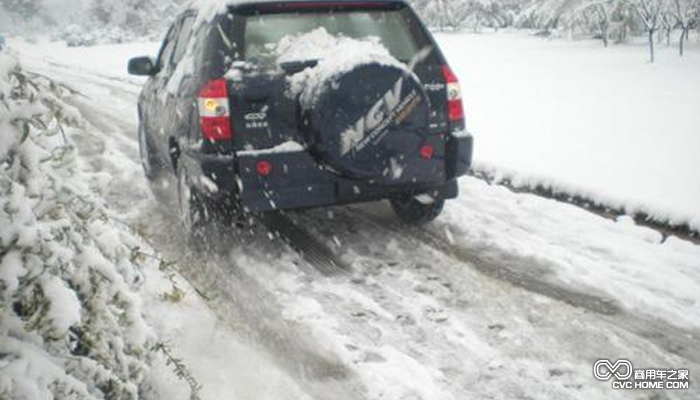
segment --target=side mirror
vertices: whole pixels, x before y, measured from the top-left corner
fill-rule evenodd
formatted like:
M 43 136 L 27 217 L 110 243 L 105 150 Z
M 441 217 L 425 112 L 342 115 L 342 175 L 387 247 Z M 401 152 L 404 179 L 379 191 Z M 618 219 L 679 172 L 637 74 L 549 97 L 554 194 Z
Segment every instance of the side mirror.
M 139 57 L 129 60 L 128 67 L 128 73 L 132 75 L 143 76 L 150 76 L 154 75 L 158 72 L 155 63 L 151 57 Z

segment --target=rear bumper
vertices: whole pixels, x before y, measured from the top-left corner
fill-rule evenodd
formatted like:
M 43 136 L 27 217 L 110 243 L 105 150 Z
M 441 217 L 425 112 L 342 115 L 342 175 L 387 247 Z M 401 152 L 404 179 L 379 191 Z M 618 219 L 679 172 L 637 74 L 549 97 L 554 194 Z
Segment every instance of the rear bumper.
M 308 152 L 302 151 L 257 155 L 240 155 L 236 156 L 208 155 L 195 151 L 188 152 L 181 157 L 191 175 L 201 179 L 189 179 L 203 192 L 212 197 L 232 196 L 248 212 L 307 208 L 373 201 L 408 194 L 427 194 L 446 199 L 455 198 L 458 194 L 456 178 L 466 173 L 471 166 L 473 143 L 471 134 L 450 135 L 444 150 L 431 166 L 422 171 L 418 179 L 398 183 L 362 181 L 343 178 L 319 165 Z M 256 171 L 257 162 L 264 159 L 274 167 L 268 177 L 259 176 Z

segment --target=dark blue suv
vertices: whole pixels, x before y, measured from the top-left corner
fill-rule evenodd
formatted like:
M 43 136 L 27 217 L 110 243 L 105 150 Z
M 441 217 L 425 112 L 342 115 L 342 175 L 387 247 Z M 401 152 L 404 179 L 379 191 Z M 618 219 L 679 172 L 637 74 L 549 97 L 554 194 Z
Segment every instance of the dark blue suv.
M 157 58 L 141 57 L 130 60 L 129 73 L 150 76 L 139 99 L 141 154 L 146 176 L 155 184 L 169 177 L 175 178 L 180 209 L 187 228 L 195 230 L 211 221 L 264 211 L 297 209 L 389 199 L 399 218 L 412 223 L 428 222 L 438 216 L 446 200 L 458 196 L 457 178 L 469 170 L 472 156 L 472 137 L 466 133 L 459 83 L 431 35 L 408 4 L 401 0 L 322 1 L 264 1 L 223 3 L 219 9 L 190 9 L 181 14 L 169 31 Z

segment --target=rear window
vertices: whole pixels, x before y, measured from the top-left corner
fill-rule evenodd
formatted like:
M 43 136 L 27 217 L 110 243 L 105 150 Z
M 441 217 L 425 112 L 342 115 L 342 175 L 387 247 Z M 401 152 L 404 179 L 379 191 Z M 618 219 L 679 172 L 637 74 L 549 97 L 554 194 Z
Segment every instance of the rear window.
M 334 10 L 307 12 L 262 14 L 246 17 L 244 40 L 244 50 L 246 62 L 263 63 L 270 61 L 271 52 L 279 41 L 286 36 L 304 34 L 320 28 L 335 36 L 342 36 L 354 39 L 366 39 L 375 38 L 388 50 L 393 57 L 403 62 L 408 62 L 419 52 L 420 46 L 413 34 L 404 14 L 399 10 Z

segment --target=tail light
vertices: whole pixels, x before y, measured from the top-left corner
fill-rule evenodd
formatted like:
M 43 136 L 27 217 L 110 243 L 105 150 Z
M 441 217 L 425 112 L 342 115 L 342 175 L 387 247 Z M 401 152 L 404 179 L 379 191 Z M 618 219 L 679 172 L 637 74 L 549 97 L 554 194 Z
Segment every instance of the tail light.
M 224 78 L 211 81 L 202 87 L 199 93 L 198 100 L 198 104 L 202 136 L 206 140 L 213 141 L 230 140 L 232 136 L 229 105 L 228 84 Z
M 451 69 L 447 65 L 443 65 L 442 68 L 443 75 L 445 79 L 447 87 L 448 109 L 448 116 L 450 122 L 460 121 L 464 119 L 464 112 L 462 100 L 461 88 L 458 79 Z

